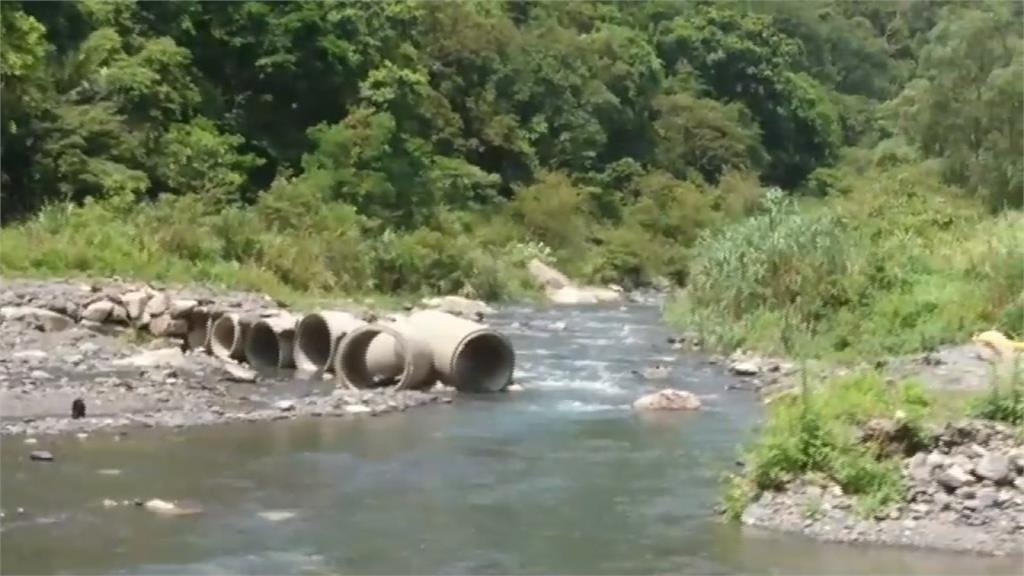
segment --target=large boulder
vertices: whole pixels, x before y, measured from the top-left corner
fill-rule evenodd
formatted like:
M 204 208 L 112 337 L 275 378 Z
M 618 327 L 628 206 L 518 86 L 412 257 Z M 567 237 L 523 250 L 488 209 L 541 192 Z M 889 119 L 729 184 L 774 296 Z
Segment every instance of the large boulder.
M 548 288 L 545 293 L 550 301 L 557 304 L 595 304 L 605 302 L 613 302 L 622 300 L 622 294 L 611 289 L 598 287 L 579 287 L 570 285 L 560 288 Z
M 559 289 L 572 286 L 572 281 L 562 273 L 537 259 L 533 259 L 528 264 L 528 270 L 532 277 L 542 286 L 549 289 Z
M 457 296 L 442 296 L 444 297 L 429 298 L 425 299 L 421 302 L 424 306 L 448 313 L 468 317 L 472 317 L 485 314 L 490 314 L 495 311 L 485 303 L 481 301 Z
M 637 410 L 650 411 L 677 410 L 697 410 L 701 408 L 701 403 L 698 397 L 692 393 L 687 391 L 672 389 L 664 389 L 657 392 L 643 396 L 633 403 L 633 408 Z
M 0 308 L 0 317 L 4 320 L 14 320 L 26 322 L 38 327 L 47 332 L 63 331 L 74 325 L 73 319 L 69 317 L 50 310 L 36 307 L 22 306 L 12 306 Z
M 996 483 L 1001 483 L 1008 482 L 1012 480 L 1010 460 L 1006 454 L 986 453 L 978 462 L 974 467 L 973 473 L 980 478 L 986 479 Z
M 89 304 L 82 313 L 82 319 L 98 323 L 106 322 L 113 312 L 116 305 L 114 302 L 104 299 Z

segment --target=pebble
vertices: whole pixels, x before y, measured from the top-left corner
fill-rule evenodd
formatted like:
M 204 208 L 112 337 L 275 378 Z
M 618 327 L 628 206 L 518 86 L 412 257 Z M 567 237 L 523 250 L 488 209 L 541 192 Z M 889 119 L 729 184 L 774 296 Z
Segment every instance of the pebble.
M 285 412 L 293 411 L 295 408 L 295 402 L 291 400 L 281 400 L 274 403 L 274 407 L 278 410 Z
M 109 508 L 118 506 L 118 502 L 114 500 L 110 499 L 103 499 L 102 504 L 105 508 Z

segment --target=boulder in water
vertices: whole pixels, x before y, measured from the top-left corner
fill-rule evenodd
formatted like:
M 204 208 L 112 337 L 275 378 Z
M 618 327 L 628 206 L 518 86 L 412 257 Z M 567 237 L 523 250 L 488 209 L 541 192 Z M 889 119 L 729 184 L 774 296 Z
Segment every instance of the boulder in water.
M 637 410 L 651 411 L 660 410 L 699 410 L 701 407 L 701 403 L 698 397 L 694 394 L 688 391 L 672 389 L 664 389 L 657 392 L 643 396 L 633 403 L 633 408 Z

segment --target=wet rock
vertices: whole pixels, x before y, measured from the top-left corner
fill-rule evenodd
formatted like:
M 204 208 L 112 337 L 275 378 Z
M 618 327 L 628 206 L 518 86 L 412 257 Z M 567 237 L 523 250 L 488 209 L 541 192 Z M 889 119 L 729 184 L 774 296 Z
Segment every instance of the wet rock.
M 974 468 L 974 474 L 981 478 L 987 479 L 997 483 L 1002 483 L 1008 481 L 1010 477 L 1010 465 L 1009 458 L 1004 454 L 988 453 L 980 459 Z
M 256 382 L 258 375 L 255 371 L 236 364 L 225 362 L 223 366 L 225 373 L 221 378 L 223 380 L 242 383 L 249 383 Z
M 50 462 L 54 461 L 54 456 L 48 451 L 38 450 L 40 451 L 34 451 L 30 453 L 30 459 L 34 461 Z
M 118 502 L 114 500 L 110 499 L 104 499 L 102 502 L 103 507 L 108 508 L 110 508 L 118 506 Z
M 281 400 L 274 403 L 274 407 L 278 410 L 282 412 L 289 412 L 295 410 L 295 402 L 290 400 Z
M 729 370 L 733 373 L 740 376 L 757 376 L 761 371 L 759 364 L 754 361 L 746 360 L 748 361 L 740 361 L 734 362 L 729 366 Z
M 949 490 L 955 490 L 960 488 L 965 485 L 974 483 L 976 479 L 958 465 L 953 465 L 938 475 L 936 480 L 939 485 Z
M 633 403 L 633 408 L 637 410 L 649 411 L 666 410 L 697 410 L 701 408 L 701 403 L 698 397 L 692 393 L 686 391 L 673 389 L 664 389 L 652 394 L 646 395 L 640 398 Z
M 71 419 L 80 419 L 86 417 L 86 404 L 82 398 L 76 398 L 71 405 Z
M 186 364 L 184 354 L 180 348 L 166 348 L 157 350 L 146 351 L 127 358 L 116 360 L 111 363 L 116 366 L 145 367 L 172 366 L 178 367 Z
M 173 502 L 166 501 L 159 499 L 152 499 L 145 502 L 142 506 L 147 510 L 164 515 L 187 515 L 200 513 L 202 509 L 196 506 L 186 507 L 180 506 Z
M 524 390 L 523 386 L 517 383 L 512 383 L 505 387 L 503 391 L 510 392 L 520 392 Z
M 352 404 L 344 407 L 344 411 L 350 414 L 360 414 L 369 413 L 373 411 L 370 407 L 363 404 Z
M 652 381 L 665 380 L 671 375 L 671 367 L 659 364 L 652 367 L 648 367 L 638 372 L 634 371 L 633 373 L 640 376 L 646 380 Z

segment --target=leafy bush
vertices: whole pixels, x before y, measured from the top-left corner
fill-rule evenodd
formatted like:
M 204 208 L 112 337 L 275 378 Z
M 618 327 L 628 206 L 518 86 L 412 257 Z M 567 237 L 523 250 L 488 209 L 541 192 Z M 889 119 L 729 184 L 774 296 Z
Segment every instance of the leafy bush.
M 981 418 L 1001 421 L 1018 426 L 1024 426 L 1024 388 L 1021 384 L 1022 370 L 1019 359 L 1017 357 L 1008 375 L 993 374 L 989 392 L 971 405 L 970 412 L 975 416 Z
M 727 512 L 735 517 L 762 491 L 782 488 L 790 481 L 807 474 L 821 474 L 835 482 L 847 493 L 859 496 L 864 512 L 883 508 L 901 497 L 903 488 L 898 459 L 890 458 L 879 446 L 859 441 L 858 428 L 874 418 L 898 418 L 917 440 L 922 436 L 921 423 L 931 406 L 917 382 L 907 381 L 889 385 L 879 374 L 867 373 L 836 379 L 811 390 L 805 384 L 801 394 L 781 398 L 773 404 L 758 440 L 745 451 L 746 468 L 743 475 L 729 479 L 724 496 Z

